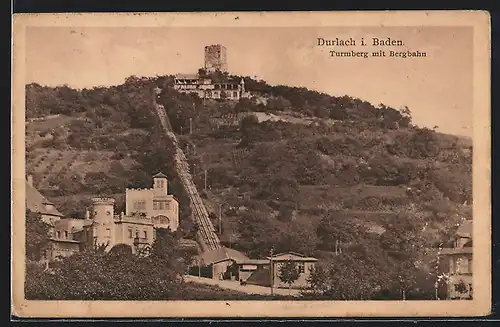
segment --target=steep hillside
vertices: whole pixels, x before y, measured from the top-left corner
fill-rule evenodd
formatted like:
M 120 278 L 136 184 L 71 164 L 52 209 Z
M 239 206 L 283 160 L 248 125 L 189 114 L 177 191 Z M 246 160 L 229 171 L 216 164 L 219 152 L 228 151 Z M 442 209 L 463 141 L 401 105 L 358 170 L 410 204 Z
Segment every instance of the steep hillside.
M 380 284 L 391 283 L 399 276 L 414 280 L 419 274 L 412 272 L 414 268 L 431 278 L 438 245 L 446 241 L 461 220 L 471 218 L 472 184 L 472 142 L 468 139 L 439 133 L 412 125 L 410 108 L 394 109 L 381 104 L 377 107 L 364 101 L 346 96 L 338 98 L 301 88 L 268 85 L 264 82 L 245 78 L 247 87 L 256 95 L 251 99 L 243 99 L 236 103 L 202 100 L 175 92 L 167 86 L 159 99 L 165 106 L 191 160 L 196 183 L 201 190 L 206 187 L 205 200 L 216 225 L 219 212 L 223 216 L 221 240 L 227 245 L 241 250 L 254 257 L 267 256 L 271 248 L 278 252 L 291 250 L 319 257 L 327 261 L 338 261 L 336 254 L 341 253 L 359 264 L 384 273 L 362 277 L 372 278 Z M 432 287 L 435 280 L 429 280 L 427 286 Z M 241 77 L 221 76 L 237 80 Z
M 156 85 L 163 89 L 157 101 L 165 106 L 174 129 L 190 161 L 194 179 L 202 194 L 216 226 L 219 209 L 223 218 L 221 239 L 227 245 L 246 252 L 253 257 L 266 256 L 272 247 L 277 251 L 296 251 L 330 260 L 340 253 L 388 274 L 399 274 L 407 263 L 417 263 L 418 269 L 429 268 L 435 258 L 433 247 L 447 239 L 460 219 L 471 217 L 472 183 L 472 149 L 470 140 L 411 125 L 411 111 L 407 107 L 399 110 L 382 105 L 376 107 L 364 101 L 346 96 L 338 98 L 301 88 L 271 85 L 244 77 L 247 88 L 256 96 L 238 102 L 203 100 L 195 96 L 181 94 L 172 89 L 172 76 L 152 78 L 130 78 L 121 86 L 88 90 L 73 90 L 67 87 L 49 88 L 34 84 L 27 85 L 27 119 L 56 115 L 60 116 L 27 122 L 27 170 L 34 174 L 36 185 L 68 214 L 80 215 L 90 195 L 122 195 L 126 186 L 148 184 L 150 175 L 162 169 L 171 179 L 171 190 L 181 201 L 181 218 L 186 233 L 193 229 L 189 224 L 189 204 L 171 163 L 171 142 L 159 131 L 157 118 L 151 108 L 152 90 Z M 221 75 L 216 78 L 241 79 L 237 76 Z
M 124 211 L 124 191 L 126 187 L 150 187 L 152 174 L 161 171 L 168 175 L 170 180 L 170 191 L 184 203 L 180 210 L 182 228 L 185 234 L 192 235 L 189 202 L 181 186 L 172 163 L 172 155 L 173 145 L 160 129 L 156 115 L 152 109 L 153 91 L 154 87 L 163 85 L 163 78 L 139 78 L 132 76 L 121 85 L 107 88 L 99 87 L 91 89 L 75 90 L 65 86 L 53 88 L 32 84 L 26 86 L 26 169 L 28 174 L 33 174 L 35 186 L 58 206 L 65 215 L 82 218 L 92 196 L 113 196 L 117 201 L 117 211 Z

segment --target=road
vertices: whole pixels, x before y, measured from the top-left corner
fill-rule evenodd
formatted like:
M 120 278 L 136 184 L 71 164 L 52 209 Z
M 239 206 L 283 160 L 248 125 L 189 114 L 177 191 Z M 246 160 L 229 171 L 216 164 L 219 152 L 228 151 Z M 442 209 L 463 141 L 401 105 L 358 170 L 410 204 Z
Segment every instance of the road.
M 205 284 L 217 286 L 223 288 L 246 293 L 251 294 L 255 294 L 270 295 L 271 293 L 270 288 L 262 286 L 248 284 L 244 286 L 239 284 L 240 283 L 236 281 L 224 280 L 217 280 L 189 275 L 185 275 L 184 278 L 186 282 L 192 282 Z M 274 292 L 275 294 L 284 295 L 288 295 L 297 296 L 300 294 L 300 290 L 294 289 L 276 289 L 275 287 Z

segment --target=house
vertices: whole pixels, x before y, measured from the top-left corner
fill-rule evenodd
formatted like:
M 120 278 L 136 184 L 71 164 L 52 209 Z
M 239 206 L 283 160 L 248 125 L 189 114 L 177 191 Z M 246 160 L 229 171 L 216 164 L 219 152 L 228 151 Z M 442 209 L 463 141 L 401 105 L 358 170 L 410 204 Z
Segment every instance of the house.
M 155 237 L 155 232 L 154 225 L 151 218 L 140 214 L 135 214 L 131 216 L 127 216 L 122 213 L 118 215 L 114 215 L 114 204 L 115 200 L 111 198 L 92 198 L 92 204 L 91 213 L 87 211 L 85 219 L 64 218 L 56 222 L 51 238 L 51 246 L 47 257 L 51 261 L 61 257 L 67 257 L 86 248 L 91 248 L 97 246 L 104 246 L 105 251 L 111 250 L 115 245 L 122 244 L 129 245 L 134 253 L 144 248 L 148 248 L 153 242 Z
M 238 261 L 250 260 L 244 253 L 229 248 L 223 247 L 214 250 L 208 251 L 203 253 L 198 256 L 198 266 L 206 266 L 211 267 L 211 277 L 214 279 L 223 279 L 224 275 L 229 272 L 228 268 Z M 233 276 L 236 274 L 232 274 Z
M 315 265 L 318 260 L 312 257 L 308 257 L 298 253 L 292 252 L 283 253 L 277 254 L 267 258 L 270 262 L 271 268 L 272 283 L 274 287 L 288 287 L 288 285 L 280 279 L 280 272 L 281 268 L 285 263 L 290 261 L 295 263 L 298 270 L 300 274 L 298 278 L 292 285 L 295 287 L 307 287 L 307 280 L 311 273 Z
M 441 252 L 441 256 L 443 256 L 445 271 L 448 275 L 447 286 L 447 299 L 468 299 L 473 297 L 473 289 L 472 274 L 473 270 L 472 259 L 472 220 L 465 220 L 458 228 L 449 247 L 445 247 Z
M 111 198 L 103 198 L 97 197 L 92 199 L 92 207 L 87 212 L 85 218 L 80 219 L 70 218 L 64 218 L 51 202 L 41 195 L 32 185 L 32 180 L 29 176 L 26 183 L 26 206 L 30 210 L 41 214 L 43 220 L 51 226 L 49 233 L 50 244 L 45 258 L 51 261 L 61 257 L 66 257 L 78 252 L 85 248 L 103 245 L 106 252 L 116 245 L 121 244 L 129 245 L 134 253 L 148 250 L 156 237 L 156 229 L 161 228 L 170 228 L 173 232 L 178 228 L 179 220 L 178 201 L 167 192 L 167 177 L 161 172 L 153 176 L 153 187 L 145 189 L 126 189 L 126 213 L 115 214 L 114 209 L 115 200 Z M 191 242 L 187 241 L 183 243 L 183 247 L 195 248 Z
M 58 257 L 64 257 L 72 255 L 80 250 L 80 242 L 74 239 L 70 233 L 71 227 L 68 226 L 69 222 L 75 220 L 77 225 L 84 220 L 66 219 L 64 218 L 62 213 L 59 212 L 52 202 L 46 198 L 34 187 L 32 175 L 28 175 L 26 181 L 25 192 L 26 208 L 32 212 L 40 214 L 41 220 L 49 226 L 49 247 L 42 259 L 43 261 L 52 260 Z M 65 225 L 67 227 L 61 227 Z
M 78 233 L 80 231 L 91 222 L 89 220 L 69 218 L 62 218 L 55 223 L 54 228 L 50 236 L 49 248 L 47 252 L 47 258 L 49 261 L 53 261 L 61 257 L 67 257 L 79 252 L 82 248 L 81 238 Z
M 289 286 L 289 285 L 280 280 L 280 269 L 283 264 L 290 261 L 294 262 L 300 273 L 299 278 L 291 285 L 294 287 L 307 287 L 307 280 L 310 275 L 311 271 L 317 262 L 317 258 L 308 257 L 298 253 L 292 252 L 287 252 L 274 255 L 265 259 L 241 259 L 235 260 L 235 263 L 238 267 L 238 273 L 237 278 L 250 284 L 260 285 L 268 287 L 271 286 L 271 279 L 273 287 L 280 288 Z

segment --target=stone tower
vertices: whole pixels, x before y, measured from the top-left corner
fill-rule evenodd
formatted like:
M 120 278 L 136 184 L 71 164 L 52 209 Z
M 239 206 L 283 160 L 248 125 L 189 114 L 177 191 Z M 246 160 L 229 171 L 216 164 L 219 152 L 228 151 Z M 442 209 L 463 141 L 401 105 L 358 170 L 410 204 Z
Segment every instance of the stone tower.
M 105 250 L 109 250 L 114 243 L 115 239 L 114 230 L 114 206 L 115 200 L 111 198 L 92 198 L 93 208 L 93 212 L 92 216 L 93 220 L 93 236 L 95 244 L 110 244 L 110 246 Z
M 227 72 L 227 50 L 223 45 L 217 44 L 215 45 L 205 46 L 205 70 L 210 73 L 219 70 L 222 72 Z

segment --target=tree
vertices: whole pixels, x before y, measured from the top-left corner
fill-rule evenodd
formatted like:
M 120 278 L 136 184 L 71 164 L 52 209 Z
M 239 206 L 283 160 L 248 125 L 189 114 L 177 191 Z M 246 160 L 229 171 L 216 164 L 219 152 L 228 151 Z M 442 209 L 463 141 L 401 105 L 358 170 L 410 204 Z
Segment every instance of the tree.
M 317 228 L 317 233 L 320 243 L 320 247 L 324 250 L 331 251 L 335 251 L 336 245 L 340 243 L 359 243 L 366 237 L 366 229 L 362 226 L 357 224 L 343 211 L 332 211 L 322 218 L 320 223 Z
M 310 292 L 311 292 L 314 297 L 320 296 L 328 290 L 328 286 L 325 282 L 328 278 L 328 271 L 326 266 L 320 264 L 316 264 L 311 270 L 309 275 L 306 280 L 309 287 Z
M 313 275 L 309 278 L 310 282 L 310 287 L 315 289 L 315 291 L 326 299 L 339 300 L 368 300 L 376 293 L 381 290 L 389 288 L 390 282 L 390 278 L 387 274 L 383 265 L 378 267 L 368 263 L 367 261 L 348 254 L 343 254 L 336 257 L 335 262 L 329 263 L 323 268 L 319 270 L 313 271 Z
M 42 259 L 49 245 L 49 225 L 42 221 L 40 213 L 31 212 L 28 208 L 26 211 L 26 255 L 28 260 L 38 261 Z
M 252 145 L 258 137 L 259 119 L 254 115 L 250 115 L 243 118 L 240 122 L 241 139 L 240 146 L 247 147 Z
M 460 280 L 458 284 L 456 285 L 455 289 L 458 293 L 462 294 L 466 294 L 468 291 L 468 290 L 467 286 L 463 280 Z
M 238 221 L 237 230 L 239 234 L 238 240 L 235 244 L 245 251 L 251 257 L 258 257 L 267 255 L 272 247 L 276 242 L 280 235 L 282 235 L 282 231 L 276 226 L 276 221 L 274 221 L 266 215 L 260 212 L 254 212 L 252 213 L 244 213 Z
M 295 262 L 291 260 L 287 260 L 279 266 L 278 271 L 278 276 L 280 280 L 287 284 L 288 284 L 290 293 L 291 293 L 291 285 L 295 283 L 295 281 L 299 278 L 300 274 L 300 270 Z

